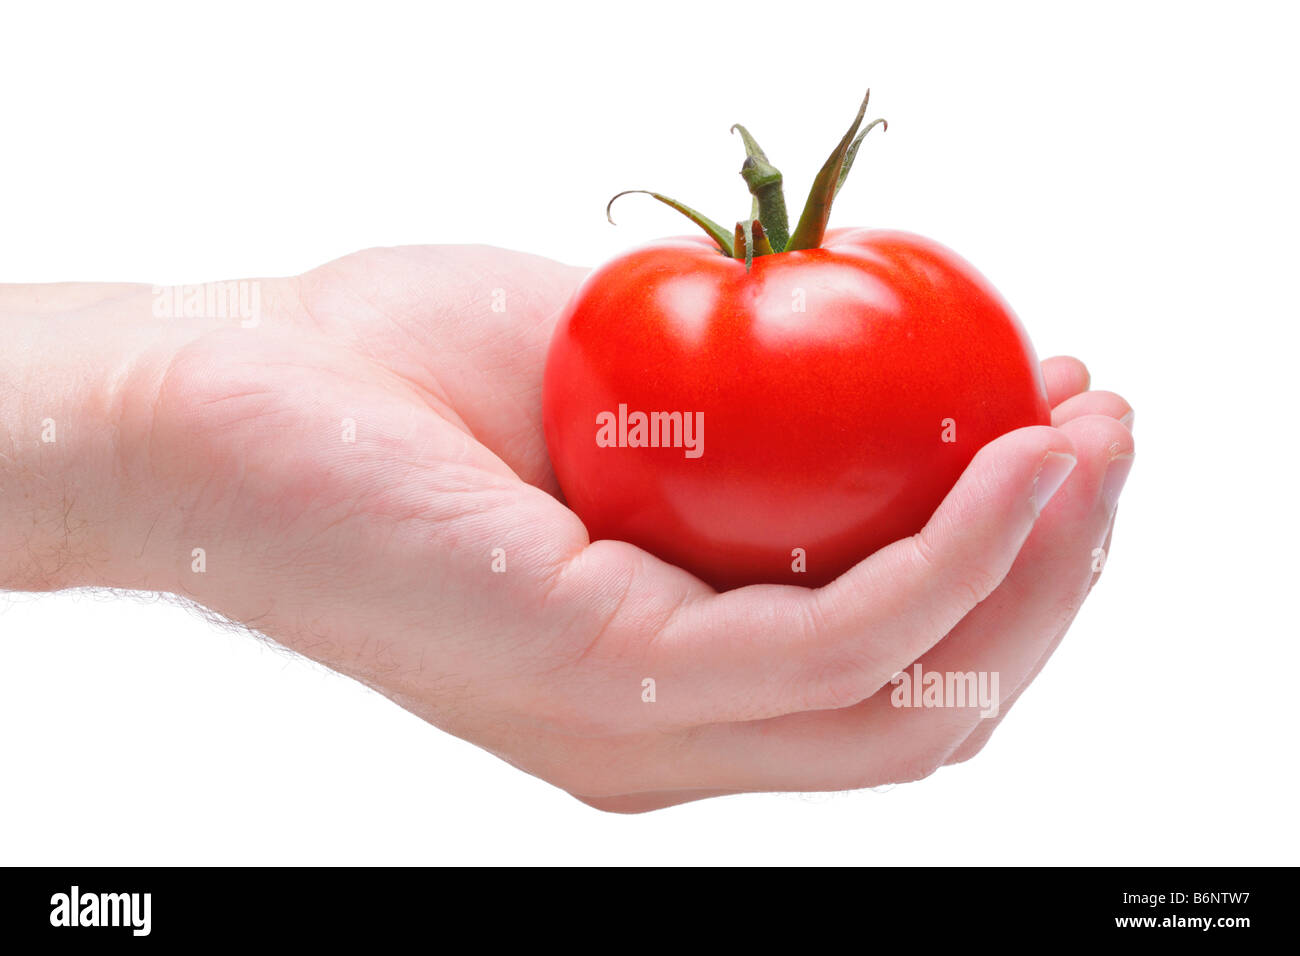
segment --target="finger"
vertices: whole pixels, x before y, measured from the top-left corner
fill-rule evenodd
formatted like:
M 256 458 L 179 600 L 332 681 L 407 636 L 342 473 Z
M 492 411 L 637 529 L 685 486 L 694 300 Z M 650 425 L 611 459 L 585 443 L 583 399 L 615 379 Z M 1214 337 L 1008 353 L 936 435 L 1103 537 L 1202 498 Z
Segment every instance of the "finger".
M 1080 453 L 1080 466 L 1050 504 L 1002 586 L 920 659 L 921 675 L 971 675 L 963 685 L 972 691 L 966 706 L 897 707 L 917 700 L 905 685 L 884 688 L 863 703 L 837 710 L 794 714 L 774 719 L 701 728 L 646 765 L 644 777 L 625 765 L 618 776 L 603 781 L 611 786 L 708 787 L 749 790 L 835 790 L 902 782 L 927 775 L 950 758 L 977 725 L 987 722 L 1029 676 L 1077 609 L 1092 580 L 1093 547 L 1103 541 L 1111 511 L 1105 490 L 1111 459 L 1131 453 L 1131 436 L 1114 420 L 1103 416 L 1072 423 L 1067 432 Z M 613 769 L 604 759 L 593 763 Z
M 963 762 L 970 759 L 980 752 L 1028 686 L 1034 681 L 1063 639 L 1073 620 L 1072 614 L 1070 620 L 1065 623 L 1029 674 L 1002 705 L 996 717 L 980 723 L 946 761 L 950 764 Z M 1114 525 L 1114 516 L 1102 547 L 1101 566 L 1110 551 Z M 1088 588 L 1089 593 L 1100 577 L 1101 570 L 1097 567 Z
M 1088 415 L 1104 415 L 1115 419 L 1131 429 L 1134 417 L 1134 410 L 1123 397 L 1109 391 L 1090 391 L 1067 399 L 1053 409 L 1052 422 L 1055 427 L 1060 427 L 1067 422 Z
M 1050 406 L 1054 407 L 1063 401 L 1073 396 L 1088 391 L 1091 376 L 1083 362 L 1071 356 L 1057 356 L 1043 360 L 1041 365 Z
M 782 719 L 754 728 L 753 765 L 733 762 L 734 777 L 711 775 L 703 767 L 724 765 L 716 754 L 701 762 L 701 776 L 718 786 L 736 786 L 743 780 L 757 784 L 779 758 L 797 759 L 800 752 L 814 754 L 814 759 L 781 771 L 787 778 L 800 773 L 804 789 L 875 785 L 917 779 L 949 761 L 977 728 L 991 724 L 1009 698 L 1025 685 L 1072 620 L 1094 580 L 1095 549 L 1105 541 L 1113 511 L 1114 475 L 1124 476 L 1132 461 L 1133 437 L 1112 418 L 1095 416 L 1074 421 L 1063 429 L 1079 453 L 1079 465 L 1043 513 L 1001 586 L 960 622 L 946 638 L 931 649 L 893 690 L 886 688 L 863 705 L 836 713 L 799 715 L 799 720 Z M 928 674 L 942 676 L 944 685 L 967 690 L 966 700 L 939 700 L 951 706 L 895 706 L 918 702 L 913 684 Z M 727 734 L 736 745 L 736 730 Z
M 752 720 L 804 711 L 845 707 L 871 696 L 901 668 L 925 652 L 992 591 L 1007 573 L 1041 509 L 1075 465 L 1072 444 L 1061 431 L 1033 426 L 1004 435 L 981 450 L 921 532 L 877 552 L 821 590 L 776 586 L 757 586 L 685 600 L 649 640 L 645 631 L 646 586 L 673 588 L 648 555 L 640 587 L 629 586 L 601 640 L 583 658 L 601 675 L 632 665 L 657 683 L 656 707 L 649 709 L 604 697 L 600 708 L 622 707 L 626 719 L 642 730 L 650 719 L 659 730 L 723 721 Z M 620 625 L 619 616 L 642 627 Z
M 1079 451 L 1080 464 L 1038 522 L 1002 585 L 919 662 L 923 674 L 967 675 L 965 684 L 992 691 L 976 702 L 956 701 L 973 705 L 909 711 L 905 714 L 926 752 L 956 751 L 977 727 L 990 725 L 1002 711 L 1002 705 L 1029 679 L 1074 618 L 1095 579 L 1094 567 L 1108 532 L 1113 511 L 1108 485 L 1125 477 L 1133 460 L 1133 436 L 1111 417 L 1091 416 L 1072 421 L 1063 427 Z

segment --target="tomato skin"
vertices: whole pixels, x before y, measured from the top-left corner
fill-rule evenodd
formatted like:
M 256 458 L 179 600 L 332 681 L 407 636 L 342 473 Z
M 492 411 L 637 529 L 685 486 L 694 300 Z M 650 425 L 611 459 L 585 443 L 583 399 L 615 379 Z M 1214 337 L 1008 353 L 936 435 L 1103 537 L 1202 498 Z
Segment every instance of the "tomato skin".
M 956 254 L 923 237 L 892 231 L 832 230 L 820 248 L 758 257 L 749 272 L 702 237 L 663 240 L 625 253 L 598 268 L 585 280 L 557 323 L 547 360 L 543 392 L 544 427 L 553 466 L 569 506 L 584 522 L 591 537 L 629 541 L 723 589 L 763 582 L 821 586 L 876 550 L 921 528 L 981 446 L 1012 429 L 1051 422 L 1039 363 L 1023 328 L 993 287 Z M 680 447 L 602 447 L 596 443 L 598 414 L 633 411 L 703 413 L 702 455 L 693 459 Z M 806 572 L 795 571 L 795 548 L 806 554 Z

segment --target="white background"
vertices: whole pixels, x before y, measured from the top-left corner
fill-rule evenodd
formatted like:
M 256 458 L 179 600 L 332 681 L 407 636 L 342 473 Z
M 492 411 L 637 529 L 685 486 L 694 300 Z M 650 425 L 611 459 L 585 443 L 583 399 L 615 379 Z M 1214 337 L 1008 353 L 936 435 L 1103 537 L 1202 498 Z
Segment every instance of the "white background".
M 1296 396 L 1298 201 L 1296 14 L 1285 4 L 1158 4 L 703 3 L 678 4 L 216 4 L 212 7 L 29 4 L 0 18 L 0 281 L 117 280 L 175 283 L 297 272 L 366 245 L 484 241 L 586 265 L 684 225 L 650 200 L 626 199 L 617 230 L 603 220 L 604 201 L 623 187 L 658 188 L 728 223 L 748 209 L 731 123 L 744 121 L 783 170 L 795 204 L 870 84 L 874 112 L 892 123 L 869 139 L 832 223 L 901 227 L 935 237 L 969 257 L 1012 301 L 1042 354 L 1076 353 L 1091 365 L 1095 387 L 1119 390 L 1137 407 L 1138 454 L 1105 576 L 1052 661 L 977 760 L 888 793 L 730 797 L 632 818 L 601 814 L 420 721 L 357 684 L 165 603 L 108 595 L 0 596 L 0 862 L 54 864 L 223 863 L 1297 863 Z

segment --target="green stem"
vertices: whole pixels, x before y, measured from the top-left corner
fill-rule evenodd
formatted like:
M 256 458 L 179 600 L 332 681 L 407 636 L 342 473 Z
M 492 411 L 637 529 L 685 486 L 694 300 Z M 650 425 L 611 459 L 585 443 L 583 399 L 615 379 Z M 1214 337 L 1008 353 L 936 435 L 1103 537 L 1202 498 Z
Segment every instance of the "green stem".
M 862 129 L 849 148 L 844 158 L 842 167 L 837 182 L 834 195 L 837 196 L 847 178 L 863 140 L 870 131 L 877 126 L 881 126 L 882 132 L 888 130 L 888 122 L 882 118 L 878 118 Z
M 736 223 L 734 234 L 734 258 L 745 262 L 746 273 L 750 270 L 753 256 L 752 228 L 751 220 Z
M 859 131 L 869 102 L 869 89 L 852 125 L 819 171 L 793 234 L 789 233 L 789 221 L 783 193 L 783 178 L 745 127 L 737 124 L 731 128 L 742 137 L 747 154 L 740 172 L 752 196 L 750 219 L 736 225 L 733 233 L 691 208 L 662 194 L 646 190 L 626 190 L 613 196 L 607 206 L 607 218 L 613 223 L 610 211 L 615 200 L 632 192 L 648 195 L 684 215 L 708 234 L 723 255 L 745 262 L 748 272 L 755 257 L 820 247 L 824 238 L 833 202 L 849 173 L 865 136 L 877 125 L 888 128 L 886 121 L 878 118 Z
M 815 180 L 798 223 L 784 251 L 794 251 L 819 247 L 824 237 L 834 198 L 840 182 L 840 177 L 846 155 L 852 145 L 866 111 L 870 94 L 868 90 L 852 125 L 820 170 Z
M 732 132 L 739 132 L 745 145 L 747 155 L 741 169 L 741 174 L 753 198 L 752 203 L 751 218 L 761 222 L 775 252 L 783 251 L 789 238 L 788 216 L 783 191 L 783 175 L 770 162 L 761 148 L 744 126 L 737 124 L 732 127 Z
M 706 232 L 726 255 L 734 258 L 734 248 L 731 236 L 724 228 L 701 214 L 679 202 L 661 194 L 645 190 L 626 190 L 613 196 L 607 205 L 607 220 L 614 225 L 610 212 L 613 202 L 624 195 L 635 193 L 649 195 L 681 213 Z

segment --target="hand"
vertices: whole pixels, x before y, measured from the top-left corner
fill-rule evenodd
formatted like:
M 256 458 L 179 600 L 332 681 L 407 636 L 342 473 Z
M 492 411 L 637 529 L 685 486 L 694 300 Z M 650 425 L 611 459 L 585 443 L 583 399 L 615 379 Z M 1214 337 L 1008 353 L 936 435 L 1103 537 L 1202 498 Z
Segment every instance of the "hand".
M 90 583 L 168 591 L 188 597 L 373 687 L 410 711 L 603 809 L 636 812 L 717 794 L 756 790 L 836 790 L 911 780 L 973 755 L 1051 653 L 1095 580 L 1096 548 L 1108 548 L 1115 503 L 1133 452 L 1128 405 L 1114 394 L 1087 391 L 1087 371 L 1071 358 L 1044 362 L 1055 426 L 1019 430 L 983 448 L 924 531 L 877 553 L 823 590 L 758 585 L 720 595 L 688 574 L 622 542 L 588 542 L 582 523 L 560 503 L 541 432 L 540 377 L 551 324 L 583 272 L 531 256 L 477 247 L 423 247 L 360 252 L 293 280 L 264 280 L 267 313 L 254 329 L 232 322 L 178 320 L 145 336 L 120 333 L 142 321 L 115 304 L 117 339 L 133 343 L 104 388 L 73 407 L 112 414 L 113 447 L 90 457 L 101 478 L 66 479 L 112 513 L 44 586 Z M 890 678 L 919 660 L 925 671 L 998 673 L 998 718 L 982 720 L 979 708 L 909 709 L 892 706 Z M 655 700 L 642 700 L 645 679 L 654 680 Z

